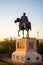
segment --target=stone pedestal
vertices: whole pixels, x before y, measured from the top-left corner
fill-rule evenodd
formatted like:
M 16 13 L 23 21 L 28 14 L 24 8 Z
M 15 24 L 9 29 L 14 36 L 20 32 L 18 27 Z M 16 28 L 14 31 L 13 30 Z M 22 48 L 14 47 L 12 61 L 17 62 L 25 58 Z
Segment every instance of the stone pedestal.
M 29 38 L 25 39 L 17 39 L 16 44 L 16 51 L 12 53 L 12 60 L 15 61 L 21 62 L 24 63 L 37 62 L 41 62 L 41 55 L 36 52 L 36 39 L 31 38 L 27 39 Z

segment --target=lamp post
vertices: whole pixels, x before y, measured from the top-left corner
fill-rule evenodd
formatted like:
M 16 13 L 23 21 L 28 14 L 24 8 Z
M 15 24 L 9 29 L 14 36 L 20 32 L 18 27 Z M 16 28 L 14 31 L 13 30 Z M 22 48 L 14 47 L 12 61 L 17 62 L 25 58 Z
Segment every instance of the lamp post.
M 39 32 L 37 32 L 37 39 L 39 39 Z

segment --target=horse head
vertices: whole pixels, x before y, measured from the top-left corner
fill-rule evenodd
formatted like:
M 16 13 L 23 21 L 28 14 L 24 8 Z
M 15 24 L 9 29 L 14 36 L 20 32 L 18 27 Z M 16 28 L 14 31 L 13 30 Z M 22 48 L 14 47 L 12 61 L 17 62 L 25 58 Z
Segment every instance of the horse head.
M 20 18 L 18 18 L 14 21 L 15 23 L 20 22 Z

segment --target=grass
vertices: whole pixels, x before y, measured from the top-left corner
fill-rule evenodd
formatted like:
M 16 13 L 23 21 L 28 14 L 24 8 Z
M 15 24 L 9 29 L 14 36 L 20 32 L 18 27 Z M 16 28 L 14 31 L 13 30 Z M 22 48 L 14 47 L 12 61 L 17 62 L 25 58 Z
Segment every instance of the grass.
M 0 65 L 13 65 L 11 64 L 6 62 L 0 61 Z
M 8 65 L 10 64 L 0 61 L 0 65 Z

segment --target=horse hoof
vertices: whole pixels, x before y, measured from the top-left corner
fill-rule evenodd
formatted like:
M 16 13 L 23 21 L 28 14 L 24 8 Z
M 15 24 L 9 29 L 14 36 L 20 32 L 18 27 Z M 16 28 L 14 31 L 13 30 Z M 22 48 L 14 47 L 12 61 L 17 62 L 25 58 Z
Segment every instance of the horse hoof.
M 20 35 L 17 36 L 20 37 Z

